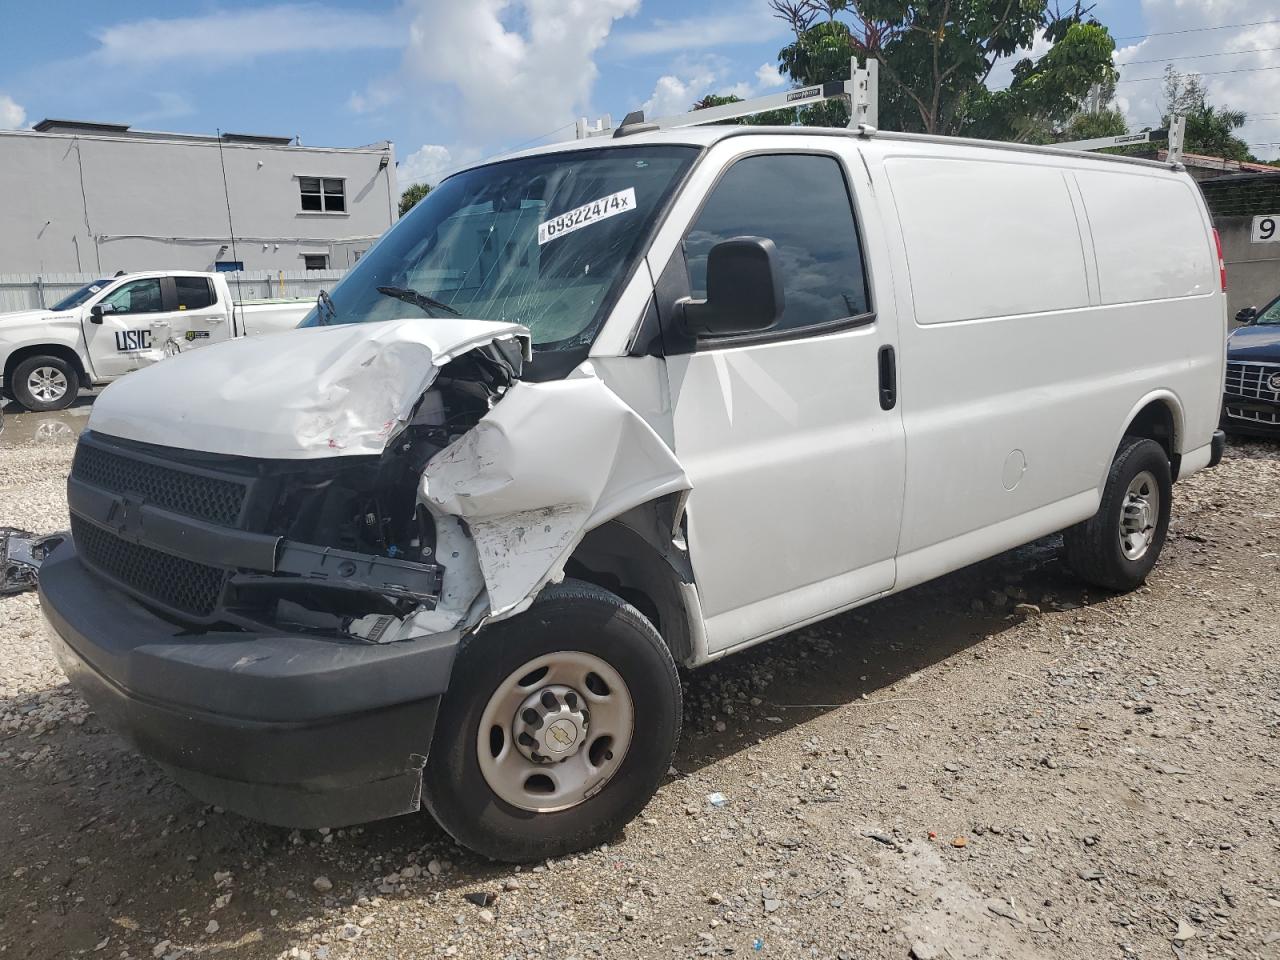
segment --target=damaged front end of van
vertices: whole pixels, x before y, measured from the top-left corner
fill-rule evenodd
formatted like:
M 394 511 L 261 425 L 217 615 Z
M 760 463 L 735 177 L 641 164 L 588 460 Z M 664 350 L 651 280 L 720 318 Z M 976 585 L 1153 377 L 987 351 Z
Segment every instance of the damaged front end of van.
M 305 331 L 268 356 L 238 343 L 151 368 L 116 384 L 97 401 L 67 483 L 73 537 L 44 561 L 39 586 L 53 645 L 67 674 L 100 716 L 198 797 L 265 822 L 307 828 L 363 822 L 418 810 L 438 712 L 461 647 L 486 643 L 490 626 L 525 611 L 548 583 L 560 580 L 575 548 L 589 531 L 639 505 L 689 490 L 688 477 L 659 435 L 584 365 L 566 379 L 541 384 L 520 379 L 531 352 L 528 332 L 514 324 L 450 318 L 426 324 L 412 320 Z

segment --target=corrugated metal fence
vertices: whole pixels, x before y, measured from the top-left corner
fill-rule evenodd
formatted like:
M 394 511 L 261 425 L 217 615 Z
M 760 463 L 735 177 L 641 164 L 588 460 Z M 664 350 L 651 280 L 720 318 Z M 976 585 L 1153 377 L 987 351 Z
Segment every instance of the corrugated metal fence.
M 331 289 L 346 273 L 342 270 L 318 271 L 246 271 L 224 274 L 237 301 L 268 298 L 315 297 L 321 289 Z M 45 274 L 0 274 L 0 312 L 50 307 L 66 296 L 86 285 L 103 278 L 93 273 L 49 273 Z

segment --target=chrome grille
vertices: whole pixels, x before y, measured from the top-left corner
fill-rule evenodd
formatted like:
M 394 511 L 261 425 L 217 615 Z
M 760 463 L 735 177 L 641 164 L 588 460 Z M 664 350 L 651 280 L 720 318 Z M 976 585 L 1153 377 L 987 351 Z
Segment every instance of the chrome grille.
M 1273 376 L 1280 376 L 1280 364 L 1236 362 L 1228 362 L 1226 375 L 1225 390 L 1230 395 L 1251 398 L 1280 404 L 1280 391 L 1271 386 L 1270 381 Z
M 78 446 L 72 469 L 72 478 L 115 493 L 140 495 L 149 503 L 187 516 L 226 526 L 237 526 L 246 493 L 246 486 L 235 481 L 202 475 L 114 453 L 82 442 Z
M 203 618 L 211 615 L 217 606 L 226 578 L 224 570 L 177 557 L 123 540 L 73 514 L 71 518 L 72 535 L 80 558 L 87 565 L 135 592 L 173 610 Z
M 1280 411 L 1248 410 L 1237 407 L 1227 406 L 1226 411 L 1229 418 L 1263 424 L 1276 425 L 1280 426 Z

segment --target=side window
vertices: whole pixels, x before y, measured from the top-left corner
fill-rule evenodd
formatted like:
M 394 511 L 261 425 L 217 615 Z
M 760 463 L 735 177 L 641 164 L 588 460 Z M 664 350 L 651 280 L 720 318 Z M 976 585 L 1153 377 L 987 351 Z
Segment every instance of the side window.
M 163 310 L 160 281 L 158 278 L 136 280 L 125 284 L 108 295 L 102 302 L 103 311 L 107 313 L 126 314 L 155 313 Z
M 180 276 L 174 278 L 178 310 L 193 310 L 208 307 L 215 303 L 216 299 L 209 279 L 204 277 L 186 277 Z
M 682 244 L 694 299 L 706 296 L 706 264 L 710 249 L 717 243 L 740 235 L 771 238 L 778 251 L 786 308 L 775 329 L 795 329 L 861 315 L 870 311 L 859 239 L 849 195 L 840 165 L 833 157 L 796 154 L 750 156 L 735 163 L 720 180 Z

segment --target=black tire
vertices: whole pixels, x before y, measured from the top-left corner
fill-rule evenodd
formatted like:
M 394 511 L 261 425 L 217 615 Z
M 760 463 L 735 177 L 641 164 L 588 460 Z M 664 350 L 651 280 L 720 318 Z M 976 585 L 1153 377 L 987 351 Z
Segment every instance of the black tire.
M 50 355 L 37 355 L 26 358 L 15 366 L 11 376 L 8 380 L 8 386 L 17 402 L 27 410 L 41 412 L 64 409 L 68 407 L 77 399 L 80 388 L 80 376 L 75 366 L 61 357 Z M 61 396 L 51 400 L 38 399 L 31 391 L 28 382 L 32 372 L 42 367 L 55 369 L 66 378 L 66 392 Z
M 1117 592 L 1129 591 L 1141 585 L 1154 566 L 1165 541 L 1171 512 L 1172 484 L 1170 465 L 1166 451 L 1157 443 L 1147 439 L 1126 437 L 1115 456 L 1108 475 L 1099 509 L 1093 517 L 1064 531 L 1064 562 L 1075 575 L 1086 582 Z M 1145 470 L 1156 479 L 1160 502 L 1152 539 L 1144 554 L 1135 560 L 1127 557 L 1121 545 L 1119 530 L 1129 485 Z
M 581 581 L 568 580 L 545 588 L 527 612 L 482 630 L 460 652 L 438 717 L 424 778 L 423 802 L 443 828 L 460 844 L 492 859 L 520 863 L 561 856 L 607 842 L 647 804 L 671 765 L 682 727 L 681 685 L 670 653 L 654 626 L 636 609 L 611 592 Z M 511 673 L 538 656 L 568 650 L 580 651 L 600 658 L 622 675 L 634 704 L 634 735 L 619 768 L 595 795 L 573 807 L 555 812 L 534 813 L 508 804 L 491 789 L 480 768 L 476 750 L 480 718 L 495 690 Z

